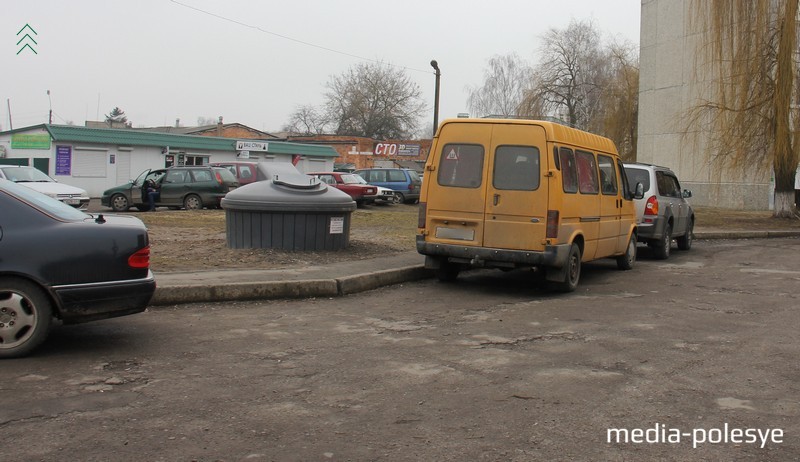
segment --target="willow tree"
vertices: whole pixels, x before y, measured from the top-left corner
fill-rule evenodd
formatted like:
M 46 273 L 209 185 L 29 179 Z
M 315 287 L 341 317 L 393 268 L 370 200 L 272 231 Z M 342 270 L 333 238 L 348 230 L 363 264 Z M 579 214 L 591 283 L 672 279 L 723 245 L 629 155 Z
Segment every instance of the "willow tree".
M 690 120 L 694 122 L 706 121 L 710 124 L 709 147 L 715 156 L 714 161 L 722 169 L 745 172 L 756 167 L 763 173 L 773 170 L 775 182 L 775 217 L 796 217 L 794 206 L 794 180 L 798 163 L 800 144 L 796 138 L 800 128 L 800 117 L 791 102 L 798 96 L 795 83 L 798 67 L 797 60 L 798 0 L 695 0 L 694 7 L 703 30 L 700 36 L 703 53 L 699 56 L 711 65 L 709 69 L 713 78 L 708 98 L 692 109 Z

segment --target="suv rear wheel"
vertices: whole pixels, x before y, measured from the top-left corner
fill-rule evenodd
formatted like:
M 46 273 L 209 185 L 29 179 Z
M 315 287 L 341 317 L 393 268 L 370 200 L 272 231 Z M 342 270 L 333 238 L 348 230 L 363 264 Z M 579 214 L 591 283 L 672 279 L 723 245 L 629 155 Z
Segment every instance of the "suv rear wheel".
M 652 247 L 654 255 L 657 259 L 667 259 L 670 254 L 672 239 L 672 226 L 669 224 L 667 224 L 660 240 L 657 240 L 652 243 Z
M 693 237 L 693 226 L 694 222 L 693 219 L 689 218 L 688 224 L 684 235 L 676 239 L 679 250 L 690 250 L 692 245 Z

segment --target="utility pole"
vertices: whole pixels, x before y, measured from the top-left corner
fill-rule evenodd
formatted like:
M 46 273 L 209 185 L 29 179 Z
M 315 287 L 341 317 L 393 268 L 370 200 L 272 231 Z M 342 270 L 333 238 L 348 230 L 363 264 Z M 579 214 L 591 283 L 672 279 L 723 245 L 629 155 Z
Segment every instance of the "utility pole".
M 49 104 L 49 115 L 48 124 L 52 124 L 52 115 L 53 115 L 51 98 L 50 97 L 50 91 L 48 88 L 47 93 Z
M 13 130 L 13 126 L 12 119 L 10 104 L 10 98 L 8 99 L 7 100 L 8 113 L 9 121 L 9 130 Z

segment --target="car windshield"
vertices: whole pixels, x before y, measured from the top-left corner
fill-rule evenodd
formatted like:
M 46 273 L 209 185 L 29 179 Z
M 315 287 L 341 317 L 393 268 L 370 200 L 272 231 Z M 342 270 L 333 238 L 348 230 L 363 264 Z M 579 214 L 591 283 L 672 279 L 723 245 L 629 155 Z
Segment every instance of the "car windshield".
M 367 184 L 367 183 L 364 179 L 357 175 L 353 174 L 342 174 L 341 177 L 342 182 L 346 184 Z
M 11 181 L 16 182 L 54 182 L 54 180 L 44 173 L 37 169 L 32 167 L 4 167 L 2 170 L 6 178 Z
M 49 215 L 61 220 L 68 221 L 80 221 L 92 217 L 62 202 L 43 194 L 26 187 L 18 185 L 12 182 L 0 180 L 0 190 L 8 193 Z

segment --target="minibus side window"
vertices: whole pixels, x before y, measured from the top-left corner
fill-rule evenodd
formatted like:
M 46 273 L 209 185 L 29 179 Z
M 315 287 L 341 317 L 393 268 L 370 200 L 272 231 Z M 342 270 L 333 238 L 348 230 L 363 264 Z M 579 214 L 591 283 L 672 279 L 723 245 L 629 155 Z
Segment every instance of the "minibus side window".
M 599 190 L 596 163 L 593 153 L 582 151 L 576 151 L 576 160 L 578 176 L 579 191 L 583 194 L 597 194 Z
M 576 164 L 573 152 L 571 149 L 561 147 L 559 154 L 562 170 L 562 182 L 564 193 L 577 193 L 578 187 Z
M 446 144 L 443 148 L 440 158 L 439 170 L 437 180 L 440 186 L 446 186 L 470 188 L 477 188 L 481 186 L 482 181 L 484 154 L 484 147 L 480 145 L 454 144 Z
M 602 195 L 617 195 L 618 189 L 617 179 L 614 162 L 612 158 L 608 156 L 598 154 L 598 163 L 600 174 L 600 182 Z
M 538 148 L 525 146 L 501 146 L 496 149 L 494 161 L 493 186 L 499 190 L 517 190 L 532 191 L 538 189 L 540 181 L 540 165 Z

